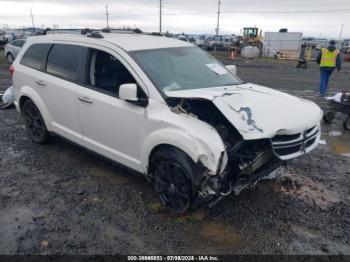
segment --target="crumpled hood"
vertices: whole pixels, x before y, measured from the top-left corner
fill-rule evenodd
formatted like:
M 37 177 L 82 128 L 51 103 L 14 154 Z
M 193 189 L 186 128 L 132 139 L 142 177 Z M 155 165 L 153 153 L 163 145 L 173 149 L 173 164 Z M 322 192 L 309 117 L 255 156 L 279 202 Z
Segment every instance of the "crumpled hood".
M 276 135 L 291 134 L 296 134 L 319 124 L 323 114 L 322 110 L 314 103 L 310 101 L 292 96 L 288 94 L 258 85 L 248 83 L 234 86 L 176 91 L 166 91 L 166 95 L 170 97 L 185 98 L 195 98 L 211 100 L 222 113 L 240 133 L 244 139 L 249 140 L 265 138 L 271 138 Z

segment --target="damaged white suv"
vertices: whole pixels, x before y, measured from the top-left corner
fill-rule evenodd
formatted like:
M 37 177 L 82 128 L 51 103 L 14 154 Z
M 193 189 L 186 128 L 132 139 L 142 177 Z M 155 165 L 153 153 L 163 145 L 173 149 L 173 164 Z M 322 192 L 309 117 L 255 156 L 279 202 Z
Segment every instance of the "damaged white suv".
M 198 204 L 215 205 L 218 201 L 232 192 L 236 194 L 260 180 L 274 175 L 284 161 L 300 156 L 313 150 L 318 144 L 320 136 L 320 121 L 323 113 L 318 106 L 311 102 L 261 86 L 243 82 L 234 74 L 232 67 L 224 67 L 221 63 L 204 51 L 185 42 L 163 37 L 140 34 L 93 33 L 86 35 L 54 35 L 30 37 L 11 67 L 17 110 L 22 113 L 33 142 L 46 143 L 52 134 L 57 134 L 134 170 L 144 175 L 155 187 L 163 204 L 177 213 L 181 213 Z

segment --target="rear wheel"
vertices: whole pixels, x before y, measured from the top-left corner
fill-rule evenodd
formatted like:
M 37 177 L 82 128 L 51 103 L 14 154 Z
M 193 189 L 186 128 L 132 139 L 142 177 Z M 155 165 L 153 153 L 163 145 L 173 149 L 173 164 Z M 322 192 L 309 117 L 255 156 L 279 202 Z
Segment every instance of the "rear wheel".
M 335 116 L 334 112 L 330 111 L 329 111 L 325 113 L 323 117 L 323 118 L 325 122 L 330 124 L 333 120 L 335 117 Z
M 9 64 L 12 64 L 14 61 L 14 56 L 10 53 L 8 53 L 7 56 L 7 60 Z
M 343 124 L 343 128 L 346 130 L 350 130 L 350 116 L 348 117 L 347 118 L 344 122 Z
M 24 118 L 25 124 L 31 138 L 35 143 L 42 144 L 49 142 L 50 137 L 44 121 L 38 109 L 35 105 L 31 100 L 26 100 L 23 105 L 22 108 L 22 114 Z
M 192 186 L 191 175 L 194 171 L 194 163 L 185 153 L 178 149 L 171 147 L 163 147 L 155 152 L 152 156 L 151 165 L 151 170 L 153 177 L 153 183 L 162 204 L 177 214 L 183 214 L 192 206 Z

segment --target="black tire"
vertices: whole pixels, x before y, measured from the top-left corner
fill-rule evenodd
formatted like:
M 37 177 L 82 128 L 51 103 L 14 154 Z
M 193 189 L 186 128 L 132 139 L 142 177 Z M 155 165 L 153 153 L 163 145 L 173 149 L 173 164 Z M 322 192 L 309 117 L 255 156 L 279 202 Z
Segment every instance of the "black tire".
M 343 124 L 343 128 L 348 131 L 349 129 L 350 131 L 350 116 L 348 117 L 347 118 L 344 122 Z
M 24 119 L 26 128 L 27 128 L 29 135 L 31 138 L 33 142 L 40 144 L 45 144 L 49 142 L 50 141 L 50 137 L 44 121 L 40 112 L 33 102 L 30 100 L 26 100 L 23 105 L 22 108 L 22 115 Z
M 13 55 L 10 53 L 8 53 L 6 57 L 7 57 L 7 60 L 10 65 L 15 61 L 13 60 L 15 60 Z
M 325 113 L 323 117 L 324 122 L 329 124 L 334 120 L 335 116 L 334 112 L 330 111 L 329 111 Z
M 176 214 L 182 214 L 189 210 L 192 206 L 193 200 L 191 175 L 195 173 L 195 165 L 191 158 L 182 151 L 173 147 L 167 146 L 159 149 L 154 153 L 152 154 L 151 165 L 151 170 L 153 178 L 153 183 L 162 204 Z

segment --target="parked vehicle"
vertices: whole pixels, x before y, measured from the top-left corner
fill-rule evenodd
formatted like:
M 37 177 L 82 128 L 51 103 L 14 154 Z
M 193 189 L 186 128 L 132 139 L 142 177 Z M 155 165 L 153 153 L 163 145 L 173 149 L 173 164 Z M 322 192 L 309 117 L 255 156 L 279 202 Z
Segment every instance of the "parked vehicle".
M 208 36 L 204 41 L 204 45 L 205 49 L 210 50 L 214 50 L 215 48 L 219 50 L 227 50 L 227 49 L 236 45 L 238 45 L 237 44 L 239 40 L 237 36 L 231 35 L 229 36 L 220 36 L 216 37 L 212 36 Z
M 190 38 L 195 45 L 202 48 L 204 46 L 204 42 L 205 36 L 203 35 L 191 35 Z
M 234 73 L 236 68 L 232 65 L 226 67 L 208 53 L 189 43 L 169 38 L 138 34 L 93 33 L 89 37 L 84 35 L 49 35 L 29 38 L 11 67 L 17 109 L 23 116 L 29 135 L 34 142 L 43 144 L 48 142 L 52 134 L 57 134 L 142 174 L 153 184 L 163 204 L 176 213 L 182 213 L 195 206 L 206 205 L 211 208 L 232 192 L 238 194 L 244 189 L 254 185 L 259 180 L 276 176 L 280 167 L 285 161 L 301 156 L 317 147 L 320 137 L 320 121 L 323 113 L 316 104 L 269 88 L 241 81 Z
M 4 53 L 6 57 L 9 64 L 12 64 L 15 59 L 26 41 L 27 40 L 22 39 L 18 39 L 18 40 L 13 41 L 5 45 L 5 51 Z
M 190 43 L 194 45 L 196 45 L 196 40 L 193 36 L 183 35 L 178 35 L 177 38 L 178 40 Z
M 6 35 L 6 32 L 2 30 L 0 30 L 0 45 L 2 46 L 8 43 L 8 39 Z

